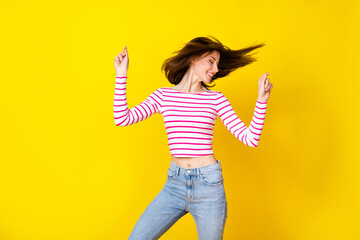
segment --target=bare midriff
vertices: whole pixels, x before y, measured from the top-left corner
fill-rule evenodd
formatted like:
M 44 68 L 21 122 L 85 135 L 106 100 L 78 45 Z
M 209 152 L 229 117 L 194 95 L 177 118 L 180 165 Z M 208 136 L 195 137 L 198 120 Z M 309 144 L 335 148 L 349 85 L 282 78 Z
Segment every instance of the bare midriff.
M 212 153 L 211 155 L 207 155 L 198 157 L 178 157 L 172 156 L 172 161 L 179 166 L 185 168 L 197 168 L 202 167 L 216 163 L 217 163 L 216 159 Z

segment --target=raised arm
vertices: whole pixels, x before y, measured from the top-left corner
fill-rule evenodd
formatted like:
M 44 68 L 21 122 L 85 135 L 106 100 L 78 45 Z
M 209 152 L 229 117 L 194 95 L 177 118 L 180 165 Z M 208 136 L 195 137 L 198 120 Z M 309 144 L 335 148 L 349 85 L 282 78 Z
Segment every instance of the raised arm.
M 156 113 L 160 113 L 162 95 L 160 88 L 151 93 L 144 101 L 137 105 L 129 109 L 127 103 L 126 90 L 127 76 L 118 76 L 117 74 L 115 84 L 115 90 L 113 107 L 114 109 L 114 121 L 116 126 L 126 126 L 134 124 L 144 120 Z
M 227 98 L 219 91 L 219 96 L 217 99 L 217 111 L 219 116 L 224 124 L 227 128 L 235 137 L 248 146 L 253 147 L 257 147 L 260 139 L 264 124 L 267 102 L 260 102 L 258 99 L 256 102 L 254 114 L 251 122 L 249 127 L 246 126 L 236 114 Z
M 127 73 L 128 68 L 129 64 L 129 57 L 126 45 L 123 50 L 115 59 L 114 64 L 116 72 L 115 90 L 113 107 L 114 109 L 114 121 L 116 126 L 126 126 L 131 125 L 146 119 L 156 113 L 160 113 L 161 102 L 162 96 L 160 88 L 151 93 L 149 97 L 139 104 L 130 109 L 128 109 L 126 93 Z

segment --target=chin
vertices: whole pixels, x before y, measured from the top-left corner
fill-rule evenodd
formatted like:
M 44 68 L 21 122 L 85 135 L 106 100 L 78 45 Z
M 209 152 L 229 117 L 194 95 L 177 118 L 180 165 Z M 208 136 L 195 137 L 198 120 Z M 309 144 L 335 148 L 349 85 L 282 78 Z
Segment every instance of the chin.
M 207 84 L 209 84 L 211 80 L 207 79 L 203 79 L 205 80 L 201 81 Z

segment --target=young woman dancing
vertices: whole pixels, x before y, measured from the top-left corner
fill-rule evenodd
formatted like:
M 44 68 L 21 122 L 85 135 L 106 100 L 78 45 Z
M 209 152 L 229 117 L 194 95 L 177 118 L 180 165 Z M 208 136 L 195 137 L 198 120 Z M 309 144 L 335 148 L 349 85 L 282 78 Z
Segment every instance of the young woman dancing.
M 116 126 L 128 126 L 144 120 L 156 113 L 163 115 L 171 157 L 170 166 L 167 171 L 167 179 L 165 185 L 144 211 L 135 225 L 128 239 L 135 240 L 147 240 L 160 238 L 176 221 L 189 212 L 195 220 L 198 239 L 203 240 L 218 240 L 223 239 L 224 228 L 227 217 L 227 202 L 224 188 L 221 162 L 214 155 L 212 148 L 213 130 L 218 115 L 230 132 L 243 143 L 251 147 L 257 147 L 260 139 L 264 123 L 267 104 L 273 86 L 268 79 L 268 73 L 264 73 L 260 78 L 258 84 L 258 95 L 252 120 L 248 128 L 236 114 L 227 98 L 219 91 L 209 90 L 212 86 L 208 85 L 216 79 L 225 77 L 235 70 L 256 61 L 247 53 L 266 44 L 260 44 L 238 50 L 231 50 L 215 38 L 197 37 L 188 42 L 175 56 L 168 59 L 163 63 L 162 68 L 165 72 L 166 77 L 174 87 L 164 87 L 156 89 L 142 102 L 136 106 L 128 109 L 126 93 L 127 73 L 129 62 L 127 47 L 115 58 L 116 79 L 114 101 L 114 119 Z

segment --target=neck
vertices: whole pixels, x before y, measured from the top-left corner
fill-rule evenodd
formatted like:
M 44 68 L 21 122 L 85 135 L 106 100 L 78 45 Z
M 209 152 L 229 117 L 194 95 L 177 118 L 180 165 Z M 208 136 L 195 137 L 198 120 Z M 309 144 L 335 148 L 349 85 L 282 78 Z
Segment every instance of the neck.
M 178 84 L 173 88 L 175 89 L 183 92 L 192 93 L 200 93 L 206 91 L 202 85 L 200 80 L 198 76 L 195 75 L 191 69 L 188 69 L 190 70 L 186 72 L 179 84 Z

